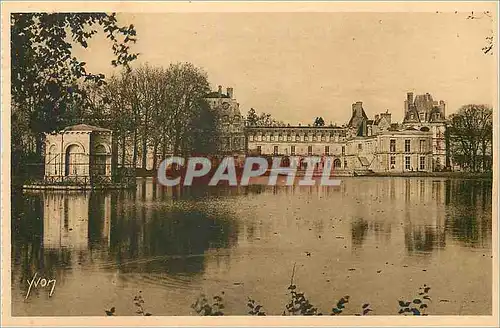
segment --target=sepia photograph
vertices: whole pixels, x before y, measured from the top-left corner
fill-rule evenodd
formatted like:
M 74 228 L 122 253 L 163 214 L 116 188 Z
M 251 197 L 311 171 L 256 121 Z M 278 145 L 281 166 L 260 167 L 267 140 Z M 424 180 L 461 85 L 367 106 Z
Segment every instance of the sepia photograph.
M 498 2 L 330 2 L 90 2 L 20 3 L 2 2 L 2 325 L 229 325 L 386 326 L 425 325 L 498 326 L 498 16 Z

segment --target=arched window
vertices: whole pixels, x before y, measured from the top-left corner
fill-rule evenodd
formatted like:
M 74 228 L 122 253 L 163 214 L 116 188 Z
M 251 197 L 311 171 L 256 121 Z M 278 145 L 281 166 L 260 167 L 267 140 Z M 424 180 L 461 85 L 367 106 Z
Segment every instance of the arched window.
M 73 145 L 68 146 L 65 153 L 65 175 L 68 176 L 77 175 L 83 172 L 82 160 L 81 156 L 83 152 L 83 150 L 80 146 L 76 144 L 71 144 Z

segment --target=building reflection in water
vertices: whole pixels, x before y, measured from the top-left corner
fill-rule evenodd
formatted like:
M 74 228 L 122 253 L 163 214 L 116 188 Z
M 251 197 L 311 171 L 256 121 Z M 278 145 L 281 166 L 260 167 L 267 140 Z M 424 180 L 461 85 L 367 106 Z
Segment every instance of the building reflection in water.
M 99 234 L 99 239 L 108 240 L 109 235 L 110 205 L 111 207 L 109 196 L 105 196 L 100 199 L 94 195 L 88 193 L 74 192 L 68 193 L 46 192 L 41 195 L 43 203 L 43 245 L 45 249 L 51 249 L 70 248 L 74 250 L 84 250 L 89 248 L 89 232 L 91 231 L 94 238 L 97 231 Z M 93 220 L 89 222 L 89 210 L 92 210 L 94 214 L 101 212 L 99 216 L 94 215 L 90 216 Z M 89 228 L 89 226 L 96 222 L 101 226 Z M 98 198 L 102 204 L 94 202 Z
M 212 206 L 203 202 L 192 201 L 204 196 L 196 191 L 176 190 L 163 190 L 151 183 L 144 183 L 134 192 L 123 191 L 78 193 L 44 192 L 18 195 L 13 208 L 13 264 L 21 266 L 22 271 L 21 282 L 27 280 L 35 272 L 52 276 L 65 277 L 64 269 L 92 263 L 95 259 L 101 263 L 101 267 L 122 272 L 152 272 L 159 271 L 169 274 L 200 274 L 204 269 L 205 253 L 211 249 L 228 248 L 235 244 L 237 239 L 237 223 L 229 211 L 220 206 Z
M 229 267 L 231 252 L 225 250 L 263 240 L 276 242 L 272 246 L 281 247 L 280 241 L 311 232 L 314 238 L 307 241 L 309 247 L 341 235 L 349 239 L 356 253 L 378 244 L 392 247 L 389 243 L 405 249 L 406 255 L 429 254 L 452 243 L 468 247 L 491 247 L 491 181 L 472 180 L 395 178 L 346 178 L 340 187 L 267 186 L 167 188 L 154 183 L 152 179 L 140 179 L 136 191 L 73 193 L 46 192 L 34 194 L 12 194 L 12 262 L 19 272 L 15 275 L 23 289 L 34 272 L 63 279 L 72 269 L 99 265 L 99 270 L 123 273 L 156 273 L 179 276 L 195 276 L 207 271 L 207 260 L 212 255 L 212 261 Z
M 366 201 L 367 197 L 370 201 L 371 212 L 354 213 L 351 222 L 351 235 L 353 246 L 361 247 L 368 237 L 390 239 L 391 229 L 400 225 L 403 229 L 405 249 L 409 253 L 429 253 L 436 249 L 445 248 L 448 237 L 466 246 L 488 246 L 491 242 L 491 181 L 486 180 L 428 179 L 405 178 L 400 179 L 388 179 L 372 185 L 354 184 L 345 189 L 347 193 L 359 195 Z M 381 203 L 383 210 L 376 210 L 377 203 Z M 391 209 L 387 209 L 388 201 Z

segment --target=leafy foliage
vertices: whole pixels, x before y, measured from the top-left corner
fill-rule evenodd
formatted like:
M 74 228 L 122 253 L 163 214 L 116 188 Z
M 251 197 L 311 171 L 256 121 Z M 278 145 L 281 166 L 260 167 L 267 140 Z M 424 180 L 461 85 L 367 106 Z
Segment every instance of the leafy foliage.
M 494 30 L 490 28 L 490 32 L 489 35 L 485 37 L 486 45 L 480 50 L 482 50 L 484 54 L 488 54 L 492 55 L 495 53 L 492 51 L 494 47 Z M 467 16 L 468 21 L 469 20 L 474 20 L 481 19 L 487 17 L 491 20 L 492 25 L 494 24 L 493 17 L 489 11 L 484 11 L 477 13 L 471 12 L 471 14 Z
M 254 300 L 250 298 L 249 299 L 247 305 L 249 308 L 249 310 L 248 314 L 253 315 L 261 316 L 265 316 L 266 315 L 264 311 L 261 309 L 263 309 L 262 305 L 261 305 Z
M 358 315 L 367 315 L 368 313 L 374 311 L 371 308 L 369 303 L 366 303 L 362 305 L 362 312 Z
M 141 293 L 143 292 L 139 291 L 139 294 L 134 297 L 134 304 L 136 307 L 137 308 L 136 313 L 140 315 L 147 316 L 151 316 L 152 314 L 144 310 L 144 303 L 145 303 Z
M 424 284 L 423 287 L 419 287 L 419 296 L 411 301 L 407 301 L 401 300 L 398 301 L 400 309 L 398 313 L 405 315 L 427 315 L 425 312 L 428 307 L 427 303 L 431 301 L 431 299 L 429 295 L 430 287 Z
M 210 302 L 205 295 L 201 295 L 191 306 L 199 315 L 208 316 L 223 316 L 224 314 L 222 310 L 225 308 L 223 302 L 222 296 L 217 295 L 213 297 L 212 302 Z
M 286 310 L 281 314 L 286 315 L 322 315 L 318 308 L 312 305 L 303 293 L 298 292 L 296 285 L 293 284 L 293 273 L 291 283 L 288 289 L 291 295 L 291 299 L 286 305 Z M 400 309 L 398 314 L 409 315 L 427 315 L 426 310 L 431 299 L 429 295 L 430 287 L 424 284 L 419 290 L 418 296 L 411 301 L 403 300 L 398 301 Z M 204 316 L 223 316 L 225 307 L 222 296 L 218 295 L 213 296 L 211 300 L 203 293 L 191 306 L 197 314 Z M 248 315 L 267 316 L 263 310 L 263 306 L 251 298 L 248 298 L 247 307 L 249 308 Z M 350 297 L 347 295 L 340 298 L 336 304 L 332 309 L 330 315 L 339 315 L 343 313 L 345 306 L 349 301 Z M 140 292 L 134 298 L 134 304 L 137 308 L 136 313 L 145 316 L 152 315 L 144 310 L 144 301 Z M 364 303 L 361 308 L 361 312 L 356 316 L 362 316 L 367 315 L 373 311 L 369 303 Z M 115 316 L 115 306 L 105 312 L 107 316 Z M 220 295 L 224 295 L 223 291 Z
M 323 118 L 321 117 L 316 117 L 316 118 L 313 124 L 314 126 L 319 127 L 325 126 L 325 122 Z
M 115 307 L 111 307 L 109 310 L 105 310 L 106 315 L 109 316 L 115 316 Z
M 290 292 L 291 298 L 288 304 L 286 304 L 286 312 L 282 313 L 285 315 L 287 313 L 291 315 L 323 315 L 319 311 L 317 307 L 313 306 L 310 301 L 306 298 L 304 293 L 298 292 L 296 285 L 292 284 L 287 288 Z
M 336 306 L 332 308 L 331 315 L 338 315 L 342 313 L 344 308 L 345 308 L 345 303 L 346 305 L 349 301 L 349 298 L 351 298 L 347 295 L 343 297 L 337 302 Z
M 110 64 L 129 68 L 129 63 L 137 58 L 138 54 L 130 51 L 130 44 L 137 42 L 134 25 L 120 27 L 115 14 L 97 13 L 39 13 L 16 13 L 11 15 L 11 52 L 12 138 L 13 170 L 18 168 L 16 164 L 23 160 L 23 156 L 30 152 L 35 153 L 40 160 L 43 149 L 43 133 L 57 130 L 71 122 L 79 116 L 78 110 L 87 104 L 85 87 L 91 83 L 101 87 L 104 83 L 104 74 L 87 72 L 86 63 L 73 56 L 73 46 L 88 47 L 89 40 L 100 31 L 110 40 L 114 58 Z
M 259 115 L 257 113 L 255 109 L 251 108 L 248 112 L 246 120 L 248 126 L 284 126 L 285 124 L 281 121 L 279 121 L 273 118 L 271 114 L 267 113 L 264 112 Z

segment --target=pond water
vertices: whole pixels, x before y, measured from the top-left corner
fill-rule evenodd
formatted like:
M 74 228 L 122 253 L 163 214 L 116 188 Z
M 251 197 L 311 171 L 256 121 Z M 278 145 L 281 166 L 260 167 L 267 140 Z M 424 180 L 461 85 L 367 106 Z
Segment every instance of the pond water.
M 437 178 L 343 178 L 341 186 L 324 187 L 276 186 L 164 188 L 149 178 L 139 178 L 136 191 L 12 193 L 12 310 L 14 316 L 103 316 L 105 310 L 115 306 L 117 315 L 135 315 L 134 297 L 140 294 L 144 300 L 144 310 L 155 315 L 197 315 L 190 305 L 202 294 L 222 296 L 226 315 L 246 315 L 248 296 L 262 304 L 267 314 L 281 315 L 290 297 L 288 288 L 294 267 L 293 282 L 315 306 L 327 314 L 340 297 L 350 295 L 344 314 L 359 314 L 362 304 L 369 302 L 374 314 L 393 315 L 399 311 L 398 300 L 414 299 L 423 283 L 429 285 L 431 301 L 427 312 L 431 315 L 487 315 L 492 313 L 492 182 L 487 180 L 468 180 Z M 50 286 L 28 287 L 35 273 L 37 278 L 55 279 L 53 295 L 49 296 Z

